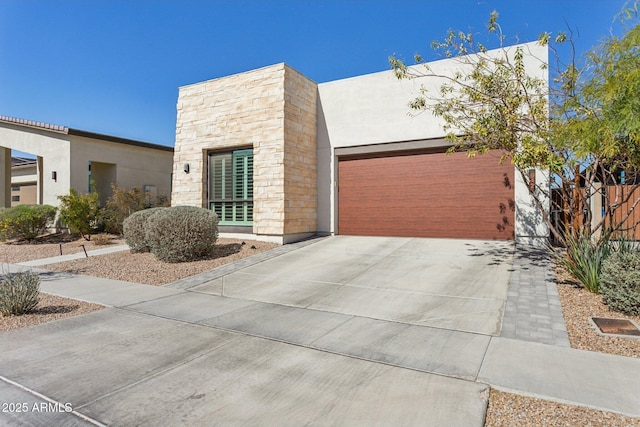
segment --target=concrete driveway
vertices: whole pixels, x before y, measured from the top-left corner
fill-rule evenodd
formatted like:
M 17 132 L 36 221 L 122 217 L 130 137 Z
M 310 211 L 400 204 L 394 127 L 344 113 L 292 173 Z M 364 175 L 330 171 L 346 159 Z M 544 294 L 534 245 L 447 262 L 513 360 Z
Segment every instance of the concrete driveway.
M 439 239 L 374 237 L 335 236 L 190 289 L 194 291 L 247 300 L 264 302 L 405 323 L 498 336 L 505 301 L 514 248 L 513 242 Z
M 427 239 L 343 237 L 338 235 L 183 290 L 169 287 L 158 287 L 63 274 L 43 275 L 42 291 L 113 306 L 104 310 L 0 335 L 0 401 L 26 403 L 28 412 L 0 412 L 0 425 L 292 425 L 361 425 L 482 426 L 488 395 L 488 385 L 477 381 L 492 338 L 499 330 L 513 248 L 510 243 Z

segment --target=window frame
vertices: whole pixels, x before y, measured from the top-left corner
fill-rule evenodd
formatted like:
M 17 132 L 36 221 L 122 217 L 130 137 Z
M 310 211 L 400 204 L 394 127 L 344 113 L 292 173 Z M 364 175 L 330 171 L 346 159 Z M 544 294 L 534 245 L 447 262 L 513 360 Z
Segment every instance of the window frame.
M 253 148 L 240 148 L 235 150 L 219 151 L 207 151 L 207 208 L 217 213 L 219 218 L 219 226 L 253 226 Z M 223 159 L 220 163 L 223 172 L 215 169 L 215 159 Z M 231 167 L 231 172 L 227 173 L 227 167 Z M 230 185 L 228 181 L 230 175 L 232 181 Z M 237 170 L 238 166 L 242 167 L 241 171 Z M 217 190 L 220 197 L 216 197 Z M 230 198 L 226 193 L 230 191 Z M 228 166 L 226 160 L 230 160 Z M 215 189 L 215 185 L 220 186 Z

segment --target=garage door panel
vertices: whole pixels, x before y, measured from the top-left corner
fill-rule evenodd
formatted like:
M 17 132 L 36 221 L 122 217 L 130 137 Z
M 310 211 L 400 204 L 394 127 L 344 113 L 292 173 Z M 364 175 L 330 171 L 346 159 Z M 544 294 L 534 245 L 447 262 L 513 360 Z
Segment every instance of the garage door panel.
M 466 154 L 423 153 L 409 155 L 339 160 L 339 170 L 338 209 L 339 213 L 338 230 L 340 234 L 398 236 L 471 238 L 486 239 L 513 239 L 513 166 L 509 164 L 500 165 L 497 152 L 467 159 Z

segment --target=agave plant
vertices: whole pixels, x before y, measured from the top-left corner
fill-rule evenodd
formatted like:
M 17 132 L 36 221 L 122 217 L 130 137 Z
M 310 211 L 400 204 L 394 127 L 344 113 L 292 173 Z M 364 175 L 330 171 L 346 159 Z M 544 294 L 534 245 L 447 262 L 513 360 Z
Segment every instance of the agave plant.
M 570 236 L 567 240 L 567 246 L 566 257 L 559 257 L 561 264 L 589 291 L 593 293 L 599 293 L 599 287 L 600 275 L 603 261 L 609 256 L 613 249 L 609 238 L 606 234 L 598 240 L 593 240 L 587 235 Z

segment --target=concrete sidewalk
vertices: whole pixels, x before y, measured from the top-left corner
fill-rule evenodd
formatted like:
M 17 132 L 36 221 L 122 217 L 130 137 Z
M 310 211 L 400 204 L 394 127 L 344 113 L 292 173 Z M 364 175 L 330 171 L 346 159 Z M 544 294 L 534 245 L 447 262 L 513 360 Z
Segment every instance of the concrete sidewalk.
M 111 308 L 0 335 L 0 394 L 2 402 L 23 401 L 28 404 L 69 403 L 74 412 L 0 413 L 0 423 L 48 425 L 67 422 L 71 425 L 154 425 L 258 423 L 262 425 L 483 425 L 489 386 L 516 393 L 640 417 L 639 360 L 490 335 L 359 315 L 236 297 L 223 296 L 172 287 L 158 287 L 33 269 L 41 274 L 43 292 L 104 304 Z M 11 266 L 12 272 L 26 267 Z
M 124 244 L 86 251 L 86 256 L 84 251 L 77 253 L 63 255 L 18 263 L 15 265 L 34 267 L 79 259 L 91 256 L 96 256 L 129 250 L 129 245 Z

